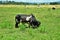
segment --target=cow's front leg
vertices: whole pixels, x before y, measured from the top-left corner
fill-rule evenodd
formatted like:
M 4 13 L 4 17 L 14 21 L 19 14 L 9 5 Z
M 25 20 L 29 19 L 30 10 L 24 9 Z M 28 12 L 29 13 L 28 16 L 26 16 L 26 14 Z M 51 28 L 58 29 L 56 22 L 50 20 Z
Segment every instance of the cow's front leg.
M 30 28 L 30 22 L 28 27 Z
M 30 28 L 30 24 L 27 24 L 29 25 L 25 28 Z
M 26 26 L 26 28 L 30 28 L 30 23 L 28 23 L 24 26 Z
M 30 29 L 31 23 L 31 22 L 28 22 L 28 26 Z

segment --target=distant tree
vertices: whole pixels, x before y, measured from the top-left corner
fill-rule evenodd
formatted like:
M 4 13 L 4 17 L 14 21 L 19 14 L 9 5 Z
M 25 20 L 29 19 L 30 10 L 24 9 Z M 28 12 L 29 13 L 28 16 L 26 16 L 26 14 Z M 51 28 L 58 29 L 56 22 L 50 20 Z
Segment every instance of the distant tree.
M 51 5 L 60 4 L 58 2 L 52 2 L 50 3 Z
M 0 4 L 2 4 L 2 1 L 0 1 Z

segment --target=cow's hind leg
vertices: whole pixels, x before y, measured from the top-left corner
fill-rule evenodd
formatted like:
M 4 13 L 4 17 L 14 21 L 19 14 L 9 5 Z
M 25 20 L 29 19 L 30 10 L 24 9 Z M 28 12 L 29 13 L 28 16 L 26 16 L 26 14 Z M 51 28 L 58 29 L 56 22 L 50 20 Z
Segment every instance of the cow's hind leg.
M 16 28 L 18 28 L 18 24 L 20 23 L 20 20 L 16 19 L 15 29 Z
M 20 23 L 16 23 L 15 26 L 15 28 L 18 28 L 18 24 Z

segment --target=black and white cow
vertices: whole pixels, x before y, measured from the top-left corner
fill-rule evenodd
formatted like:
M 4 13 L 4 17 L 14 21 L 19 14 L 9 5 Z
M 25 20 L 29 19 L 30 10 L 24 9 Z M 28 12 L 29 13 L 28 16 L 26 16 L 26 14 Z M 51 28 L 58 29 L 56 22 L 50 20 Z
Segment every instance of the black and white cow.
M 40 22 L 36 20 L 35 16 L 32 14 L 28 15 L 24 14 L 18 14 L 17 16 L 16 14 L 15 20 L 16 22 L 15 27 L 18 28 L 18 24 L 21 23 L 28 23 L 30 28 L 31 25 L 33 29 L 34 28 L 39 27 L 40 23 L 41 24 Z

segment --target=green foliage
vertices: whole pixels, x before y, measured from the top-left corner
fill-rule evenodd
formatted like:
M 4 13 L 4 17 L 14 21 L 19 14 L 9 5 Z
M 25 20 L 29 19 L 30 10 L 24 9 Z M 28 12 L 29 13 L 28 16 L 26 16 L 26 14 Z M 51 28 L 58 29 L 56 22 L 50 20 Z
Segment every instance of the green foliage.
M 19 6 L 21 7 L 0 7 L 0 40 L 60 40 L 60 8 L 55 8 L 57 9 L 53 10 L 50 8 L 34 8 L 30 7 L 32 8 L 27 8 L 23 7 Z M 19 28 L 15 28 L 15 16 L 18 14 L 29 14 L 32 13 L 35 15 L 36 19 L 40 21 L 41 23 L 40 27 L 35 29 L 29 28 L 25 28 L 26 26 L 22 24 L 20 25 L 19 23 Z

